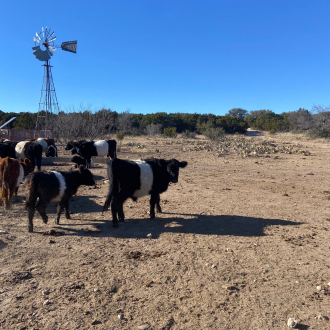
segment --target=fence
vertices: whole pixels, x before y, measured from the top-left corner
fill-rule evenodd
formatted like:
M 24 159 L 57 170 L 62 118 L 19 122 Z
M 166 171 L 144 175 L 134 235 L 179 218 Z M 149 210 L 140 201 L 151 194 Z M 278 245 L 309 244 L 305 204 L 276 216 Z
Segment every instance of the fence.
M 0 132 L 0 138 L 7 139 L 11 141 L 23 141 L 27 139 L 33 139 L 41 137 L 44 138 L 53 138 L 53 136 L 52 131 L 48 130 L 35 130 L 15 129 L 1 129 Z

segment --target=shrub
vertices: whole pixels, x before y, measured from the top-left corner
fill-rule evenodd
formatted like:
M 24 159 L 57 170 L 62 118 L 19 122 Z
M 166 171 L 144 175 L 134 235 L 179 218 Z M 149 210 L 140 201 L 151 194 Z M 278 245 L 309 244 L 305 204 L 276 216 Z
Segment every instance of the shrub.
M 217 141 L 222 138 L 225 134 L 225 130 L 221 127 L 217 127 L 215 128 L 210 128 L 204 131 L 203 134 L 211 140 L 213 141 Z
M 169 128 L 164 128 L 163 133 L 165 136 L 170 137 L 176 137 L 177 133 L 176 131 L 176 127 L 167 127 Z
M 126 135 L 122 132 L 124 131 L 118 130 L 116 133 L 116 139 L 119 140 L 123 140 L 125 136 Z

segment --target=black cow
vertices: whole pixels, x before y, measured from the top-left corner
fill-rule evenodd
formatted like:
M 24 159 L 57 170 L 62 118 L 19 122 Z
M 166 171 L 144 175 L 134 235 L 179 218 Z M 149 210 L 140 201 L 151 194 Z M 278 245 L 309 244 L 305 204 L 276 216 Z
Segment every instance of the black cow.
M 21 141 L 23 142 L 18 142 L 15 147 L 16 157 L 17 159 L 22 158 L 24 159 L 27 158 L 32 162 L 33 168 L 34 168 L 36 164 L 39 171 L 41 170 L 41 166 L 43 147 L 38 142 L 30 141 Z
M 0 143 L 0 158 L 10 157 L 11 158 L 16 158 L 15 146 L 16 146 L 18 142 L 9 141 L 5 141 Z
M 87 164 L 87 160 L 84 158 L 80 156 L 74 156 L 73 158 L 72 156 L 71 162 L 75 163 L 75 168 L 79 167 L 81 165 L 85 166 L 86 168 Z M 94 167 L 94 164 L 92 160 L 91 161 L 90 166 L 93 167 Z
M 91 157 L 96 156 L 102 157 L 106 156 L 112 158 L 112 159 L 116 158 L 116 140 L 96 140 L 98 141 L 80 142 L 82 141 L 74 142 L 69 142 L 67 145 L 66 150 L 70 150 L 76 148 L 79 155 L 87 160 L 87 168 L 91 167 Z
M 48 146 L 45 152 L 46 157 L 58 157 L 57 152 L 57 147 L 55 145 L 52 145 Z
M 64 207 L 65 210 L 65 215 L 67 219 L 70 219 L 69 209 L 69 200 L 76 193 L 79 186 L 84 185 L 90 186 L 95 185 L 92 173 L 82 165 L 79 170 L 73 171 L 48 171 L 34 172 L 28 180 L 27 185 L 28 193 L 26 201 L 26 207 L 28 211 L 28 231 L 33 233 L 33 220 L 35 209 L 37 209 L 42 218 L 44 223 L 48 223 L 48 218 L 46 214 L 46 206 L 51 201 L 59 201 L 57 209 L 57 215 L 54 222 L 59 225 L 60 215 Z
M 131 160 L 122 160 L 117 158 L 108 161 L 108 167 L 107 172 L 109 180 L 109 189 L 103 209 L 103 212 L 107 210 L 111 204 L 113 226 L 117 228 L 118 224 L 117 213 L 120 221 L 124 221 L 123 203 L 130 197 L 135 201 L 140 197 L 150 195 L 150 218 L 155 218 L 155 204 L 158 212 L 162 212 L 160 205 L 160 194 L 167 190 L 170 182 L 174 183 L 178 182 L 179 168 L 183 168 L 187 166 L 188 162 L 174 159 L 169 160 L 159 159 L 152 159 L 129 161 Z

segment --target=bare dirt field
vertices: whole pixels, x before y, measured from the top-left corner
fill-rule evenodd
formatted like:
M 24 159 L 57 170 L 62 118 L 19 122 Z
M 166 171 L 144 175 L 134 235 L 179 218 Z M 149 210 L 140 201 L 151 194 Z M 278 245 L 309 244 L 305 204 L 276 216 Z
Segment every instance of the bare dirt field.
M 117 157 L 132 159 L 153 157 L 188 161 L 188 166 L 180 171 L 179 182 L 170 186 L 167 192 L 161 195 L 162 212 L 153 220 L 149 219 L 149 198 L 142 198 L 136 203 L 129 199 L 124 206 L 127 222 L 112 228 L 110 212 L 102 214 L 102 208 L 108 187 L 105 164 L 99 164 L 92 170 L 97 184 L 96 188 L 81 186 L 71 201 L 72 220 L 68 220 L 62 215 L 60 225 L 54 225 L 56 207 L 53 203 L 48 206 L 49 223 L 44 225 L 39 215 L 34 216 L 34 233 L 27 232 L 27 214 L 24 208 L 25 184 L 21 185 L 19 192 L 20 201 L 7 212 L 1 207 L 0 216 L 0 248 L 0 329 L 147 329 L 151 330 L 202 329 L 288 329 L 287 320 L 292 317 L 298 320 L 298 329 L 330 329 L 330 239 L 330 187 L 328 181 L 330 174 L 330 140 L 310 140 L 300 135 L 285 134 L 271 135 L 250 132 L 250 136 L 229 136 L 217 146 L 204 139 L 125 137 Z M 54 166 L 43 166 L 44 170 L 68 170 L 72 164 L 58 164 Z M 65 234 L 61 236 L 42 235 L 52 229 Z

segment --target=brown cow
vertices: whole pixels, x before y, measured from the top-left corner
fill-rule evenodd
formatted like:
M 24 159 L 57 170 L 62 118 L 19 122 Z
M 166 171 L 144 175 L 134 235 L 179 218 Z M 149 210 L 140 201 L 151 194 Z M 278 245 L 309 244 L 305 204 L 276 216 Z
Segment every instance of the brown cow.
M 0 204 L 5 203 L 6 209 L 10 209 L 11 205 L 11 201 L 14 194 L 15 194 L 15 201 L 18 201 L 17 193 L 20 184 L 24 177 L 33 172 L 33 166 L 30 160 L 26 158 L 24 161 L 21 157 L 19 161 L 13 158 L 8 157 L 0 159 Z

